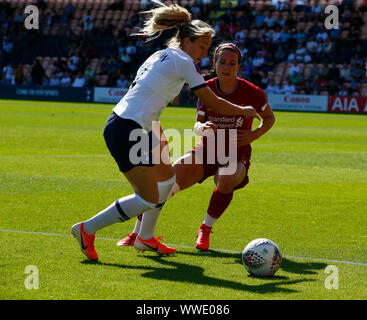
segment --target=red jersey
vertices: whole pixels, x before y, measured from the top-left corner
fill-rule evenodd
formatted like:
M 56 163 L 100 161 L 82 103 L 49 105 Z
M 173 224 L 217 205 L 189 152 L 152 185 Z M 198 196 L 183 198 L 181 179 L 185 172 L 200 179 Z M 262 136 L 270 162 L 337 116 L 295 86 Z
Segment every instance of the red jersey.
M 243 106 L 251 106 L 255 108 L 258 113 L 264 111 L 268 103 L 267 99 L 262 89 L 243 79 L 237 77 L 237 88 L 231 93 L 225 93 L 220 90 L 218 78 L 217 77 L 206 81 L 206 82 L 210 89 L 218 96 L 235 104 Z M 197 114 L 205 117 L 205 121 L 211 121 L 216 125 L 218 129 L 244 129 L 251 130 L 252 128 L 253 118 L 245 118 L 244 116 L 226 115 L 219 114 L 211 110 L 199 99 L 197 105 Z M 251 154 L 251 146 L 249 145 L 238 147 L 237 154 L 243 158 L 250 158 Z M 202 139 L 205 146 L 206 139 Z

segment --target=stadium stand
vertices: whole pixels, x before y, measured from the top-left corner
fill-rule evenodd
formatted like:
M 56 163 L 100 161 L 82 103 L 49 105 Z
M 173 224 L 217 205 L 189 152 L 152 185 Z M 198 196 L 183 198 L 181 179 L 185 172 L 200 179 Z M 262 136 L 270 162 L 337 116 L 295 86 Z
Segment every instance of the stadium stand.
M 334 95 L 367 96 L 366 70 L 367 60 L 367 0 L 244 0 L 234 1 L 183 0 L 179 1 L 163 1 L 167 4 L 176 3 L 187 8 L 194 17 L 209 22 L 217 32 L 214 44 L 224 41 L 233 41 L 239 45 L 244 56 L 240 75 L 259 86 L 269 93 L 288 93 Z M 160 39 L 147 43 L 140 37 L 130 36 L 143 21 L 140 12 L 150 8 L 152 2 L 141 0 L 0 0 L 0 55 L 1 85 L 75 86 L 90 87 L 96 86 L 127 87 L 139 66 L 155 49 L 162 48 L 170 32 Z M 39 10 L 39 29 L 25 30 L 24 21 L 27 16 L 24 12 L 25 6 L 35 4 Z M 337 6 L 339 13 L 339 29 L 325 29 L 325 7 L 331 4 Z M 210 60 L 204 59 L 201 65 L 203 71 L 210 69 Z

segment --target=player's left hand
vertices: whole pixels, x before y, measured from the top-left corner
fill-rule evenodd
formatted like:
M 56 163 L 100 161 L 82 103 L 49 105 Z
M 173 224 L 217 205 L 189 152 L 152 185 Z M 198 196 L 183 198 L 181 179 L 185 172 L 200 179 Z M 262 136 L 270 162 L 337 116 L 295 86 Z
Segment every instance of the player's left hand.
M 243 130 L 237 130 L 237 147 L 244 146 L 249 144 L 256 140 L 257 138 L 254 132 L 250 130 L 245 129 Z

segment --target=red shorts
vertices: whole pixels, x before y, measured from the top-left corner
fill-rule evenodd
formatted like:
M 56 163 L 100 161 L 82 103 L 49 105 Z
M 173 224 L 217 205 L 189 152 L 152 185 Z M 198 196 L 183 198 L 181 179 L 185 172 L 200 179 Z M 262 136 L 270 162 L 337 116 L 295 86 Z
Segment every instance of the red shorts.
M 209 177 L 214 176 L 218 169 L 222 167 L 226 167 L 226 165 L 221 164 L 216 161 L 213 163 L 208 164 L 207 162 L 209 161 L 203 161 L 201 162 L 203 167 L 204 173 L 203 178 L 197 183 L 201 183 L 204 181 Z M 246 186 L 249 182 L 248 172 L 250 165 L 250 158 L 239 151 L 237 154 L 237 161 L 243 163 L 246 169 L 246 175 L 239 185 L 237 185 L 234 189 L 235 190 L 240 189 Z M 191 151 L 191 153 L 195 154 L 199 149 L 203 148 L 203 146 L 202 142 L 199 142 Z M 208 159 L 204 148 L 203 153 L 204 159 Z

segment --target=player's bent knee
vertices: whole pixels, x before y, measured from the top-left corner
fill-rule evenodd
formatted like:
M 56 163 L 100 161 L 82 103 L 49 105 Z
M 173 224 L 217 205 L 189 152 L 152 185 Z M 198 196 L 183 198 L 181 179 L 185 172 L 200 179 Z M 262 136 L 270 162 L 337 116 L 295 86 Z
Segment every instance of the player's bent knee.
M 171 192 L 171 191 L 175 184 L 176 180 L 176 175 L 173 176 L 173 177 L 165 181 L 157 182 L 159 198 L 158 197 L 158 202 L 157 207 L 161 207 L 166 201 Z
M 238 183 L 236 180 L 237 179 L 229 178 L 223 178 L 223 177 L 219 179 L 217 183 L 217 188 L 223 193 L 229 193 L 233 191 L 235 187 Z

